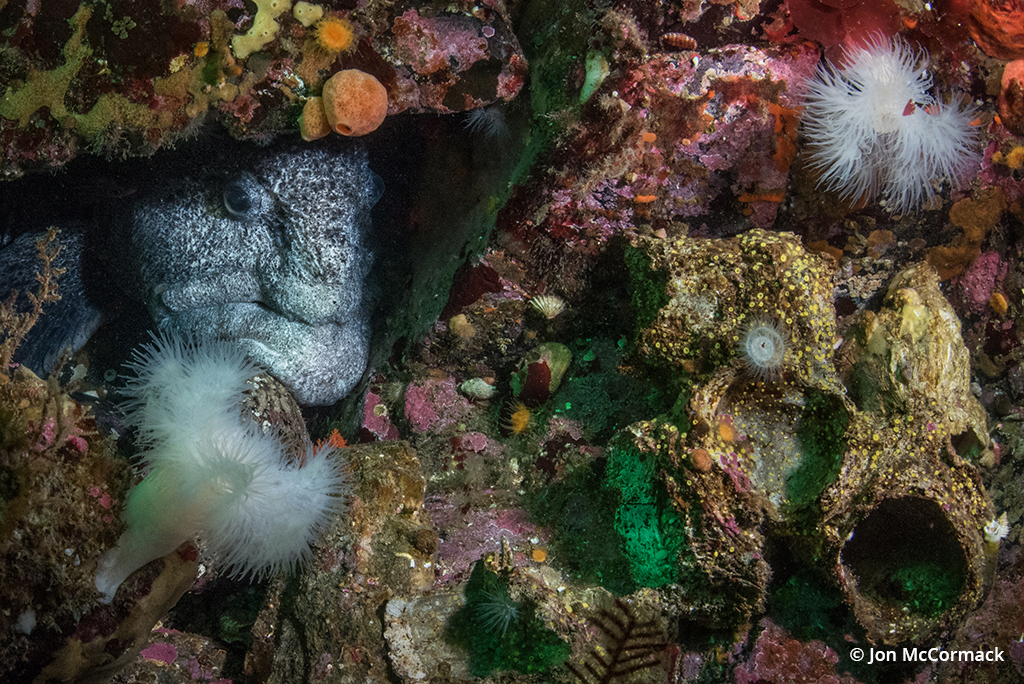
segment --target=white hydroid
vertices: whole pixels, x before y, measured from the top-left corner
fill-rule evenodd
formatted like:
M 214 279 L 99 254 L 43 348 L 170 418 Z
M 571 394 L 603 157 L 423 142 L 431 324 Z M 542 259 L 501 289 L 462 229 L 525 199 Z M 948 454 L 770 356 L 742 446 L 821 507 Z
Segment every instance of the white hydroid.
M 947 181 L 955 186 L 961 183 L 980 159 L 978 147 L 980 132 L 970 124 L 974 112 L 956 105 L 937 101 L 930 92 L 933 84 L 924 53 L 913 50 L 903 39 L 876 38 L 869 46 L 846 53 L 846 66 L 839 67 L 825 63 L 808 83 L 802 123 L 811 151 L 811 165 L 821 172 L 820 184 L 838 192 L 849 202 L 881 196 L 890 212 L 903 213 L 935 197 L 935 186 Z
M 220 341 L 197 343 L 173 337 L 158 337 L 134 356 L 135 379 L 129 383 L 128 422 L 138 428 L 140 443 L 144 446 L 147 475 L 128 496 L 124 513 L 127 528 L 115 547 L 100 559 L 95 584 L 108 603 L 123 580 L 136 569 L 167 554 L 192 537 L 200 534 L 230 575 L 257 577 L 296 565 L 310 555 L 310 546 L 331 516 L 341 510 L 349 487 L 344 471 L 329 446 L 316 450 L 310 445 L 302 467 L 289 458 L 279 438 L 263 434 L 241 406 L 247 381 L 260 371 L 233 343 Z

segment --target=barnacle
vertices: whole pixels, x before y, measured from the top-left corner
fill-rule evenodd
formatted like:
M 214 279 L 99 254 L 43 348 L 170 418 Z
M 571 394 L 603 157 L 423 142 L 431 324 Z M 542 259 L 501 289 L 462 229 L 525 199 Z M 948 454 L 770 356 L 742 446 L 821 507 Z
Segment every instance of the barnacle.
M 556 317 L 564 311 L 565 307 L 565 301 L 556 295 L 545 294 L 533 298 L 530 302 L 532 308 L 540 313 L 546 318 L 550 320 Z

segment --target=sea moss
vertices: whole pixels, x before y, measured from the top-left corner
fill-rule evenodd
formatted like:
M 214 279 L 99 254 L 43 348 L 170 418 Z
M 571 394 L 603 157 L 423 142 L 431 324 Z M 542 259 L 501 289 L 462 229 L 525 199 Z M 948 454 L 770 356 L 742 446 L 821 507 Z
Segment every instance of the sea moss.
M 516 601 L 511 597 L 507 578 L 488 569 L 479 561 L 474 567 L 465 591 L 466 605 L 452 617 L 448 627 L 449 636 L 469 652 L 469 672 L 476 677 L 486 677 L 495 672 L 513 670 L 524 674 L 537 673 L 564 662 L 571 652 L 570 645 L 562 640 L 552 631 L 545 628 L 543 622 L 536 614 L 536 605 L 528 600 Z M 495 606 L 506 614 L 496 620 Z
M 815 501 L 822 491 L 838 477 L 844 452 L 846 448 L 844 437 L 849 421 L 849 415 L 840 398 L 813 391 L 805 395 L 805 404 L 797 426 L 797 435 L 803 455 L 800 466 L 786 478 L 786 495 L 790 506 L 794 509 L 805 507 Z

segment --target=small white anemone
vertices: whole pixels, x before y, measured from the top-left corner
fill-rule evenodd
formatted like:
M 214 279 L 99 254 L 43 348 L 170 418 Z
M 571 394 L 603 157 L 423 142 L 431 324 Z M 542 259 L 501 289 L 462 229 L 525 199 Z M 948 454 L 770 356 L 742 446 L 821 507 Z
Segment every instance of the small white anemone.
M 499 105 L 492 105 L 487 107 L 476 108 L 469 112 L 465 120 L 464 125 L 471 133 L 483 135 L 485 138 L 493 140 L 508 138 L 511 134 L 502 109 Z
M 760 381 L 774 380 L 781 376 L 786 356 L 787 340 L 786 331 L 776 319 L 766 316 L 754 316 L 743 327 L 739 341 L 738 352 L 746 368 L 753 378 Z

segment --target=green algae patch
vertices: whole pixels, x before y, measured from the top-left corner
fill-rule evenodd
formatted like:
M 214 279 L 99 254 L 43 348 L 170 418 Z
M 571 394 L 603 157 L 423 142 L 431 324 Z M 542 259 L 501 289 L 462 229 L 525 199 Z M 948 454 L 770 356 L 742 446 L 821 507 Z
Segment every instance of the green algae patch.
M 839 475 L 846 444 L 844 437 L 849 421 L 849 415 L 843 403 L 838 397 L 826 395 L 816 390 L 805 395 L 805 405 L 797 425 L 797 436 L 803 455 L 800 465 L 786 479 L 786 496 L 791 508 L 801 508 L 813 503 L 827 486 L 833 483 Z
M 619 496 L 617 492 L 603 486 L 604 470 L 599 463 L 588 463 L 576 468 L 562 480 L 528 496 L 527 505 L 533 519 L 542 525 L 554 528 L 556 533 L 551 545 L 554 556 L 560 558 L 567 575 L 582 584 L 601 586 L 618 595 L 630 594 L 637 589 L 615 527 Z
M 625 554 L 629 561 L 633 579 L 640 586 L 656 588 L 675 581 L 678 575 L 677 558 L 686 545 L 682 519 L 669 502 L 658 477 L 655 457 L 630 448 L 614 447 L 609 450 L 605 485 L 618 490 L 620 502 L 615 515 L 615 529 L 622 538 Z
M 625 260 L 630 276 L 630 292 L 636 323 L 636 330 L 640 331 L 649 327 L 657 320 L 659 311 L 668 304 L 670 300 L 667 290 L 669 275 L 667 271 L 655 267 L 651 258 L 641 249 L 630 247 L 625 251 Z
M 571 653 L 570 645 L 544 626 L 543 621 L 536 615 L 536 605 L 528 600 L 517 601 L 511 596 L 508 578 L 487 569 L 481 561 L 474 566 L 465 590 L 466 604 L 452 617 L 448 627 L 449 638 L 469 651 L 469 672 L 476 677 L 487 677 L 493 673 L 510 670 L 526 674 L 539 673 L 565 661 Z

